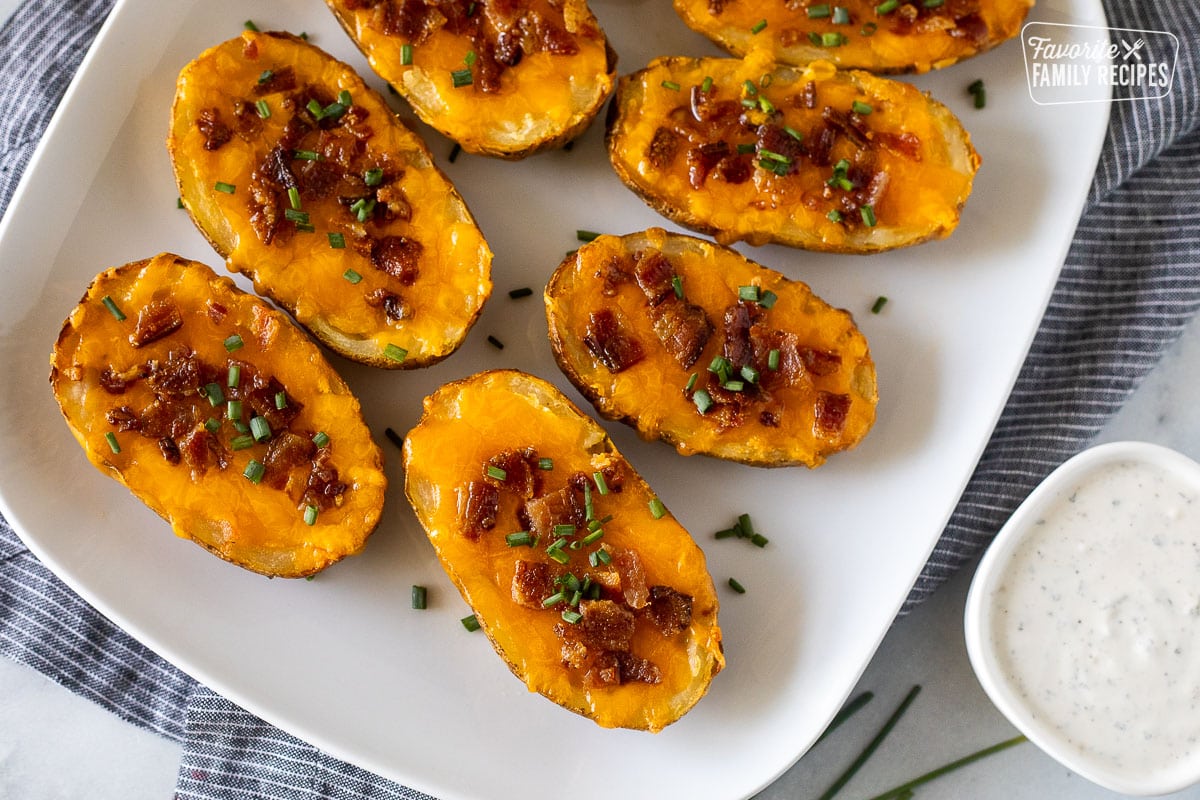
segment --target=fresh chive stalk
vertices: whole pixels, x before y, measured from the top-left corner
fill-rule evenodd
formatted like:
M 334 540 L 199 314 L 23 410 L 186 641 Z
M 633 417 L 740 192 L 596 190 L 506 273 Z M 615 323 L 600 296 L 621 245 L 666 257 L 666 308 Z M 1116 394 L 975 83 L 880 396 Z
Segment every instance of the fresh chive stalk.
M 921 686 L 917 685 L 910 690 L 902 701 L 878 732 L 849 766 L 817 800 L 831 800 L 853 777 L 861 768 L 890 733 L 921 690 Z
M 423 610 L 427 608 L 427 591 L 426 587 L 419 585 L 413 585 L 411 589 L 411 608 L 418 610 Z
M 1026 736 L 1020 735 L 975 752 L 969 755 L 944 765 L 874 797 L 869 800 L 899 800 L 906 797 L 912 797 L 915 788 L 953 771 L 989 756 L 1027 741 Z

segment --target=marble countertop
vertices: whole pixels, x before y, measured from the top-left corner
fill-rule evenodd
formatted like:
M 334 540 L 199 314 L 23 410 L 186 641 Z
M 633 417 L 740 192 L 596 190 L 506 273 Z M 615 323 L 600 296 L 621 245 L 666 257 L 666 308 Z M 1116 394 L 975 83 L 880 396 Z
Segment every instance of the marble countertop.
M 973 563 L 910 615 L 893 625 L 853 694 L 870 689 L 876 698 L 828 740 L 818 745 L 758 796 L 763 800 L 816 798 L 843 771 L 913 685 L 922 685 L 922 692 L 889 738 L 839 796 L 848 799 L 870 797 L 936 767 L 1017 733 L 986 698 L 970 667 L 964 646 L 962 612 Z M 31 669 L 0 658 L 0 797 L 27 800 L 86 797 L 90 800 L 150 800 L 172 797 L 180 749 L 171 742 L 136 728 L 54 684 Z M 1200 322 L 1194 322 L 1097 440 L 1137 439 L 1163 444 L 1200 460 L 1200 417 L 1194 413 L 1194 399 L 1200 391 Z M 1013 798 L 1055 798 L 1059 800 L 1102 800 L 1119 797 L 1076 776 L 1027 742 L 920 788 L 920 800 L 1009 800 Z M 1200 786 L 1171 796 L 1180 800 L 1200 800 Z

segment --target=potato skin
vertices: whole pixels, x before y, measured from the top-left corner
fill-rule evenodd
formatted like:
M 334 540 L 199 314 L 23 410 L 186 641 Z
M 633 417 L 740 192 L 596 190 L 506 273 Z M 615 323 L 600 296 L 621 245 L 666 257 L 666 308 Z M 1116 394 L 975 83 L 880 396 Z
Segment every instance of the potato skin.
M 674 0 L 674 8 L 686 24 L 735 56 L 743 56 L 753 49 L 766 47 L 772 51 L 779 62 L 799 66 L 824 58 L 845 69 L 862 69 L 878 73 L 922 72 L 943 68 L 986 51 L 1016 35 L 1035 0 L 958 0 L 930 8 L 919 2 L 908 2 L 888 13 L 878 13 L 879 0 L 844 0 L 835 4 L 848 12 L 849 23 L 836 22 L 831 13 L 810 18 L 807 7 L 818 4 L 753 3 L 745 0 Z M 840 37 L 840 43 L 831 46 L 818 39 L 822 37 Z
M 182 201 L 200 231 L 233 270 L 251 277 L 257 292 L 274 300 L 331 349 L 347 358 L 386 369 L 423 367 L 447 357 L 461 344 L 491 292 L 491 251 L 461 196 L 433 161 L 427 147 L 349 67 L 293 35 L 249 32 L 209 49 L 180 71 L 167 143 Z M 323 111 L 348 91 L 352 105 L 341 114 L 319 119 L 306 107 L 313 101 Z M 340 199 L 357 198 L 372 205 L 360 212 Z M 288 192 L 288 183 L 298 188 L 300 209 Z M 365 178 L 373 169 L 382 171 L 372 184 Z
M 645 439 L 666 441 L 684 455 L 701 454 L 761 467 L 820 466 L 829 455 L 856 447 L 872 427 L 878 398 L 875 369 L 866 340 L 847 311 L 833 308 L 814 295 L 809 287 L 748 260 L 735 251 L 694 237 L 654 229 L 620 237 L 602 235 L 565 259 L 552 276 L 544 295 L 551 345 L 559 367 L 602 416 L 629 424 Z M 692 366 L 682 366 L 656 337 L 647 299 L 635 277 L 638 262 L 657 252 L 666 256 L 680 279 L 684 299 L 703 308 L 714 331 Z M 710 365 L 731 350 L 724 333 L 729 314 L 742 305 L 759 322 L 764 351 L 781 350 L 776 371 L 759 354 L 749 360 L 758 385 L 751 384 L 735 364 L 732 378 L 747 384 L 741 392 L 723 393 Z M 588 339 L 592 331 L 590 316 L 602 308 L 614 313 L 624 333 L 638 342 L 644 354 L 640 361 L 615 372 L 602 363 Z M 754 286 L 777 295 L 770 308 L 739 302 L 739 287 Z M 698 410 L 696 391 L 708 391 L 715 404 L 703 413 Z M 823 421 L 835 404 L 845 420 L 833 426 Z M 625 277 L 613 277 L 614 264 L 626 270 Z
M 756 52 L 744 59 L 665 57 L 621 79 L 609 114 L 606 141 L 610 159 L 619 178 L 655 210 L 677 223 L 729 245 L 740 240 L 755 245 L 771 242 L 816 251 L 871 254 L 945 237 L 956 228 L 980 162 L 966 131 L 948 109 L 908 84 L 857 71 L 840 72 L 828 62 L 817 62 L 803 69 L 776 65 L 766 52 Z
M 169 523 L 178 536 L 192 540 L 227 561 L 270 577 L 305 577 L 361 550 L 380 518 L 386 486 L 381 453 L 363 422 L 359 403 L 312 342 L 283 315 L 200 264 L 166 253 L 104 271 L 94 280 L 62 328 L 51 357 L 50 386 L 68 425 L 89 459 L 100 471 L 118 481 Z M 317 463 L 298 462 L 290 472 L 271 465 L 258 485 L 242 475 L 251 459 L 270 464 L 267 453 L 283 434 L 309 438 L 318 430 L 330 437 L 323 467 L 337 469 L 334 481 L 346 484 L 337 500 L 319 510 L 312 526 L 304 520 L 305 507 L 314 501 L 305 489 Z M 215 405 L 197 392 L 203 380 L 217 383 L 231 399 L 238 390 L 229 387 L 228 364 L 237 361 L 245 422 L 265 396 L 276 409 L 265 417 L 276 420 L 269 442 L 233 450 L 234 430 L 226 401 Z M 132 342 L 138 331 L 155 329 L 142 322 L 145 309 L 174 307 L 178 327 L 135 348 Z M 164 423 L 150 411 L 159 406 L 169 410 L 169 430 L 155 431 Z M 102 299 L 110 298 L 127 319 L 117 321 Z M 256 399 L 251 375 L 263 377 L 265 388 Z M 287 411 L 279 411 L 273 394 L 284 391 Z M 179 370 L 170 370 L 172 357 L 190 356 Z M 115 453 L 105 438 L 113 432 L 120 451 Z M 203 426 L 210 418 L 219 429 L 210 435 Z M 122 417 L 138 419 L 133 428 L 122 424 Z M 322 458 L 321 451 L 313 446 L 309 459 Z M 218 451 L 228 460 L 223 469 L 217 462 Z M 173 448 L 176 464 L 167 459 Z
M 654 493 L 615 449 L 603 430 L 549 383 L 522 372 L 496 369 L 447 384 L 425 399 L 423 417 L 404 440 L 405 491 L 445 571 L 469 605 L 499 655 L 530 689 L 602 726 L 657 731 L 681 718 L 706 692 L 713 676 L 724 667 L 717 597 L 702 551 L 668 511 L 657 519 L 650 505 Z M 597 470 L 609 474 L 606 495 L 590 483 L 596 518 L 613 517 L 603 524 L 603 538 L 578 550 L 563 546 L 570 560 L 563 567 L 581 579 L 610 573 L 608 567 L 590 565 L 589 552 L 601 547 L 637 553 L 647 586 L 667 586 L 692 598 L 690 623 L 674 634 L 662 634 L 638 611 L 631 655 L 649 660 L 661 673 L 658 683 L 632 681 L 614 685 L 594 685 L 588 678 L 590 666 L 566 667 L 563 639 L 554 631 L 557 624 L 569 637 L 576 626 L 560 618 L 561 604 L 550 609 L 519 604 L 514 599 L 512 586 L 519 559 L 558 568 L 547 553 L 548 536 L 532 547 L 507 545 L 506 534 L 536 526 L 517 511 L 523 498 L 484 474 L 484 466 L 497 454 L 523 451 L 532 447 L 531 462 L 552 458 L 553 469 L 531 469 L 539 486 L 535 498 L 564 490 L 575 475 L 589 482 Z M 464 531 L 461 515 L 467 484 L 479 480 L 501 486 L 496 523 L 473 538 Z M 568 539 L 578 542 L 589 530 L 580 526 Z
M 516 160 L 564 145 L 586 130 L 615 86 L 616 56 L 585 0 L 552 3 L 545 0 L 524 0 L 503 6 L 490 0 L 444 4 L 438 10 L 462 14 L 461 31 L 446 23 L 409 36 L 384 18 L 391 11 L 385 6 L 364 7 L 341 0 L 325 0 L 343 28 L 367 58 L 373 70 L 398 91 L 422 121 L 459 144 L 467 153 Z M 532 31 L 522 32 L 515 20 L 530 15 L 555 30 L 559 53 L 543 49 L 521 54 L 511 67 L 492 61 L 489 54 L 497 50 L 496 31 L 512 39 L 538 38 Z M 500 70 L 495 88 L 482 92 L 484 68 Z M 452 74 L 471 70 L 471 84 L 456 87 Z M 404 63 L 404 45 L 411 46 L 411 63 Z M 467 53 L 476 54 L 471 65 L 463 61 Z M 414 6 L 405 6 L 399 13 L 408 14 Z

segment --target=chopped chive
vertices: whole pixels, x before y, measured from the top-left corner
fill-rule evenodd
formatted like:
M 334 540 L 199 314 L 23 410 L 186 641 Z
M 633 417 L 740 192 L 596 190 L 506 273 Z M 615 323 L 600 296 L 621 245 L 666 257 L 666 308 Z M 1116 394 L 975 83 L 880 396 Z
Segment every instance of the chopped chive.
M 226 401 L 221 386 L 217 383 L 213 382 L 206 385 L 203 392 L 209 401 L 211 406 L 216 407 L 221 405 Z
M 400 54 L 400 59 L 401 65 L 407 66 L 413 64 L 413 47 L 411 43 L 405 43 L 401 45 Z
M 386 437 L 391 442 L 398 448 L 403 449 L 404 443 L 403 439 L 395 430 L 390 427 L 386 427 L 384 432 Z
M 598 238 L 601 234 L 597 232 L 588 230 L 581 229 L 576 231 L 576 236 L 579 241 L 584 242 L 591 242 Z
M 224 340 L 224 346 L 227 352 L 233 352 L 244 347 L 244 341 L 240 335 L 235 333 Z
M 911 689 L 897 708 L 887 720 L 880 730 L 859 755 L 825 793 L 820 796 L 819 800 L 831 800 L 858 771 L 874 752 L 891 731 L 920 691 L 921 687 L 917 685 Z
M 746 95 L 752 97 L 757 94 L 757 88 L 751 80 L 748 79 L 743 82 L 743 89 Z
M 258 27 L 252 20 L 246 20 L 244 23 L 244 29 L 250 31 L 255 32 L 259 32 L 260 29 Z
M 737 154 L 747 154 L 755 152 L 756 148 L 756 145 L 752 143 L 740 143 L 736 145 Z
M 582 614 L 579 612 L 571 609 L 567 609 L 562 612 L 561 616 L 563 620 L 571 624 L 577 624 L 582 618 Z
M 548 557 L 561 564 L 566 564 L 569 560 L 569 555 L 560 549 L 547 550 Z
M 845 704 L 837 713 L 814 744 L 819 743 L 833 732 L 874 698 L 874 694 L 870 691 L 864 691 Z
M 101 302 L 110 313 L 118 322 L 123 321 L 128 317 L 118 308 L 116 304 L 109 295 L 105 295 Z
M 322 160 L 322 156 L 317 152 L 309 150 L 296 150 L 292 152 L 295 159 L 309 161 L 318 161 Z
M 690 393 L 693 389 L 698 379 L 698 373 L 694 372 L 690 375 L 684 390 L 685 395 Z
M 238 386 L 240 382 L 240 366 L 237 364 L 231 364 L 228 369 L 227 382 L 227 388 L 234 388 Z
M 597 486 L 599 492 L 602 496 L 609 494 L 609 488 L 605 480 L 604 475 L 599 471 L 593 472 L 593 478 Z
M 298 222 L 293 223 L 298 232 L 309 233 L 315 233 L 315 226 L 305 222 Z
M 508 291 L 508 296 L 512 299 L 519 299 L 531 296 L 533 292 L 532 288 L 528 287 L 522 287 Z
M 674 293 L 678 299 L 683 299 L 684 295 L 683 284 L 683 277 L 677 274 L 672 277 L 671 281 Z
M 181 197 L 177 197 L 177 209 L 184 209 L 185 207 Z
M 554 466 L 553 459 L 548 457 L 539 458 L 538 464 L 538 468 L 546 471 L 553 470 Z
M 565 540 L 565 538 L 573 535 L 576 529 L 573 524 L 563 523 L 553 525 L 553 532 L 557 540 Z
M 344 233 L 336 232 L 328 232 L 327 236 L 330 247 L 334 249 L 344 249 L 346 245 Z M 354 271 L 350 270 L 347 270 L 348 273 Z
M 758 300 L 759 305 L 767 309 L 772 308 L 778 299 L 778 296 L 773 292 L 769 290 L 761 291 L 761 294 Z
M 716 532 L 713 537 L 719 540 L 728 538 L 732 538 L 739 535 L 739 530 L 735 527 L 731 528 L 725 529 Z
M 421 585 L 412 585 L 411 590 L 411 608 L 415 610 L 425 610 L 427 607 L 427 588 Z
M 596 567 L 600 566 L 599 553 L 603 551 L 591 551 L 588 556 L 589 566 Z
M 1027 741 L 1025 735 L 1019 735 L 978 751 L 931 771 L 879 795 L 870 800 L 889 800 L 912 796 L 912 790 L 941 776 L 986 757 Z
M 649 501 L 648 505 L 651 515 L 656 519 L 660 519 L 666 514 L 667 510 L 662 501 L 659 498 L 655 497 Z
M 867 37 L 873 36 L 878 28 L 877 24 L 873 22 L 866 22 L 860 29 L 860 35 Z
M 226 406 L 226 417 L 231 420 L 240 420 L 242 415 L 242 401 L 238 400 L 230 400 Z
M 465 629 L 469 632 L 474 632 L 479 630 L 481 626 L 476 616 L 473 614 L 461 619 L 460 622 Z
M 220 428 L 220 422 L 215 418 L 209 417 L 204 424 L 204 429 L 210 433 L 216 433 Z
M 451 71 L 452 85 L 456 88 L 461 88 L 472 84 L 472 74 L 469 68 Z
M 602 564 L 607 565 L 611 563 L 612 558 L 610 553 L 604 549 L 595 551 L 598 559 Z
M 756 35 L 767 27 L 767 19 L 762 19 L 750 28 L 751 33 Z
M 664 88 L 669 90 L 676 91 L 680 91 L 681 87 L 679 83 L 675 82 L 676 81 L 663 80 L 660 85 Z
M 504 345 L 499 339 L 492 335 L 488 335 L 487 338 L 488 343 L 500 350 L 504 350 Z
M 803 141 L 803 134 L 793 128 L 789 126 L 784 127 L 785 132 L 789 134 L 793 138 L 798 141 Z
M 284 212 L 285 219 L 301 225 L 309 224 L 310 220 L 308 212 L 295 210 L 294 208 L 286 208 Z
M 469 50 L 464 58 L 464 62 L 468 67 L 473 66 L 477 59 L 477 56 L 474 50 Z
M 330 441 L 330 437 L 323 431 L 319 431 L 311 437 L 311 441 L 319 448 L 325 447 Z
M 455 142 L 452 147 L 448 155 L 448 160 L 451 164 L 455 162 L 462 151 L 462 147 L 459 143 Z
M 764 548 L 769 543 L 769 539 L 761 534 L 755 533 L 750 538 L 751 543 L 760 548 Z
M 324 114 L 323 108 L 318 101 L 314 99 L 310 99 L 305 108 L 317 119 L 320 120 Z
M 746 590 L 743 585 L 734 578 L 730 577 L 728 580 L 728 586 L 736 592 L 740 594 L 745 594 Z
M 873 207 L 870 205 L 863 205 L 860 209 L 861 216 L 864 223 L 867 227 L 874 227 L 877 222 Z
M 249 427 L 239 419 L 231 421 L 234 428 L 239 434 L 248 435 L 249 433 Z
M 260 118 L 265 119 L 269 118 L 271 115 L 271 111 L 267 102 L 263 99 L 258 99 L 255 104 L 257 114 Z
M 885 0 L 876 6 L 875 10 L 878 15 L 885 15 L 891 13 L 899 6 L 901 0 Z
M 236 191 L 236 186 L 230 183 L 218 181 L 214 184 L 214 188 L 216 191 L 233 195 Z
M 974 107 L 978 109 L 984 108 L 986 104 L 986 92 L 983 80 L 979 79 L 969 85 L 967 90 L 974 98 Z
M 484 473 L 486 476 L 497 480 L 504 481 L 507 479 L 507 471 L 501 468 L 490 464 L 485 466 Z
M 838 223 L 842 221 L 843 217 L 839 210 L 833 209 L 827 213 L 826 217 L 832 222 Z
M 371 187 L 379 185 L 382 181 L 384 172 L 381 168 L 375 168 L 366 171 L 364 174 L 364 182 L 366 185 Z
M 337 102 L 348 109 L 353 104 L 352 100 L 352 96 L 348 90 L 343 89 L 343 90 L 339 92 Z
M 878 296 L 871 308 L 871 313 L 876 314 L 880 313 L 888 301 L 887 296 Z
M 706 93 L 710 91 L 712 87 L 713 83 L 713 78 L 710 76 L 706 76 L 701 84 L 701 91 Z
M 745 388 L 744 382 L 735 380 L 731 380 L 723 383 L 721 387 L 728 391 L 739 392 L 743 391 Z
M 713 401 L 710 394 L 705 390 L 701 389 L 696 391 L 693 396 L 693 401 L 698 411 L 702 414 L 706 413 L 713 405 Z
M 756 302 L 760 299 L 760 287 L 753 285 L 739 286 L 738 295 L 740 300 Z
M 352 284 L 357 284 L 362 281 L 362 276 L 357 272 L 351 268 L 348 268 L 343 274 L 343 278 L 348 282 Z
M 741 368 L 740 373 L 747 382 L 753 384 L 758 382 L 760 375 L 758 371 L 753 367 L 749 365 L 746 365 Z
M 510 547 L 525 546 L 532 546 L 534 541 L 532 533 L 528 531 L 520 531 L 508 534 L 505 537 L 506 544 Z
M 260 462 L 252 458 L 247 464 L 242 475 L 252 482 L 256 484 L 260 483 L 265 472 L 265 466 Z
M 926 8 L 937 8 L 943 5 L 945 0 L 924 0 L 922 5 Z
M 581 540 L 581 541 L 584 546 L 592 544 L 602 538 L 604 535 L 603 529 L 598 529 L 590 533 Z
M 118 454 L 121 452 L 121 448 L 115 434 L 111 431 L 105 433 L 105 438 L 113 454 Z
M 768 368 L 773 371 L 779 370 L 780 360 L 780 349 L 771 349 L 768 354 Z
M 258 83 L 262 84 L 266 83 L 272 79 L 274 75 L 273 71 L 268 69 L 261 72 L 258 78 Z
M 870 115 L 873 111 L 873 107 L 870 105 L 864 102 L 857 100 L 853 102 L 851 107 L 853 112 L 861 116 Z
M 288 404 L 286 391 L 279 391 L 274 396 L 274 400 L 275 408 L 279 410 L 287 409 Z
M 807 8 L 807 16 L 811 19 L 825 18 L 831 16 L 832 11 L 829 4 L 819 4 Z
M 836 6 L 832 8 L 832 21 L 834 24 L 843 25 L 850 23 L 850 17 L 848 9 L 844 7 Z
M 289 203 L 292 209 L 298 211 L 302 210 L 302 201 L 298 187 L 289 187 L 288 190 Z
M 389 342 L 384 349 L 384 355 L 391 360 L 401 364 L 407 356 L 408 352 L 407 350 Z
M 268 422 L 263 416 L 255 416 L 250 419 L 249 425 L 251 434 L 257 442 L 261 443 L 267 441 L 271 436 L 271 430 Z
M 821 45 L 828 48 L 837 47 L 844 45 L 848 39 L 840 32 L 826 32 L 821 35 Z
M 305 507 L 303 515 L 303 519 L 306 525 L 311 526 L 315 525 L 318 515 L 318 507 L 310 504 Z

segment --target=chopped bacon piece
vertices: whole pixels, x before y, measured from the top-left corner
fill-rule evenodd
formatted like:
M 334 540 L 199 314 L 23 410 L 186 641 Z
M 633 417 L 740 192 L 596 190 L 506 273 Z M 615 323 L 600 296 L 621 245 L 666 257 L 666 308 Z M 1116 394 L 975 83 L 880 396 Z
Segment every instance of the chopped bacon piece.
M 842 362 L 841 355 L 836 352 L 804 346 L 799 349 L 799 354 L 806 369 L 812 374 L 818 376 L 825 376 L 833 374 L 839 370 Z
M 824 123 L 805 140 L 805 150 L 810 161 L 817 166 L 828 166 L 832 163 L 831 154 L 836 137 L 835 129 Z
M 107 393 L 118 395 L 124 393 L 128 387 L 129 381 L 125 375 L 115 372 L 111 366 L 107 366 L 102 371 L 98 379 L 101 386 Z
M 810 110 L 816 108 L 817 93 L 815 81 L 811 80 L 806 83 L 802 93 L 804 107 Z
M 648 614 L 655 625 L 665 636 L 672 636 L 688 628 L 692 622 L 693 599 L 690 595 L 684 594 L 666 586 L 657 585 L 650 588 Z
M 398 322 L 411 316 L 411 307 L 406 304 L 400 295 L 382 288 L 377 288 L 366 295 L 366 305 L 376 308 L 382 308 L 387 319 Z
M 202 110 L 198 115 L 196 121 L 197 128 L 204 138 L 204 149 L 210 151 L 217 151 L 232 138 L 233 132 L 227 124 L 222 121 L 218 109 L 214 108 L 208 108 Z
M 789 171 L 793 172 L 797 170 L 799 161 L 805 153 L 802 141 L 788 132 L 782 126 L 771 124 L 760 125 L 757 131 L 757 148 L 760 153 L 764 150 L 783 156 L 790 161 Z
M 554 529 L 556 525 L 571 525 L 576 528 L 582 527 L 586 522 L 586 511 L 582 491 L 573 485 L 568 485 L 560 490 L 526 500 L 523 506 L 523 516 L 527 518 L 530 529 L 541 541 L 554 541 Z
M 237 135 L 245 141 L 251 142 L 257 139 L 262 133 L 263 121 L 255 105 L 239 99 L 234 105 L 234 113 L 237 129 Z
M 826 106 L 822 112 L 822 118 L 824 122 L 838 132 L 848 137 L 858 148 L 866 148 L 870 146 L 869 131 L 859 115 L 853 113 L 849 114 Z
M 698 190 L 702 189 L 707 178 L 722 160 L 734 153 L 728 142 L 723 141 L 707 142 L 690 148 L 687 153 L 687 159 L 689 171 L 689 180 L 691 187 Z
M 159 396 L 140 413 L 141 429 L 144 435 L 157 439 L 166 435 L 178 440 L 195 427 L 195 418 L 190 404 L 177 398 Z
M 138 348 L 171 334 L 183 324 L 183 319 L 176 305 L 169 300 L 152 300 L 139 311 L 138 317 L 134 332 L 129 337 L 130 344 L 134 347 Z
M 523 499 L 531 498 L 541 493 L 542 483 L 542 472 L 538 467 L 538 460 L 534 448 L 527 448 L 520 450 L 506 450 L 490 458 L 484 467 L 495 467 L 504 472 L 504 479 L 487 475 L 486 480 L 515 493 Z
M 904 156 L 915 161 L 920 161 L 922 156 L 921 149 L 921 139 L 917 135 L 907 131 L 899 133 L 875 131 L 875 141 L 883 147 L 896 154 Z
M 635 628 L 635 618 L 632 612 L 612 600 L 584 600 L 579 606 L 582 616 L 578 624 L 580 639 L 590 650 L 624 652 L 629 652 Z
M 602 280 L 602 292 L 605 296 L 612 297 L 617 293 L 617 287 L 630 279 L 630 266 L 627 259 L 621 255 L 614 255 L 599 268 L 594 276 Z
M 264 461 L 264 480 L 267 485 L 276 489 L 283 489 L 287 484 L 291 473 L 301 466 L 308 467 L 318 448 L 310 438 L 284 430 L 275 435 L 268 445 Z
M 698 359 L 714 329 L 702 308 L 678 297 L 675 292 L 673 281 L 675 273 L 668 259 L 660 251 L 649 251 L 639 254 L 635 276 L 650 305 L 649 312 L 655 334 L 673 357 L 684 367 L 689 367 Z
M 759 421 L 763 426 L 775 428 L 779 427 L 781 423 L 780 415 L 776 412 L 768 410 L 763 410 L 759 416 Z
M 259 97 L 278 92 L 293 91 L 296 87 L 296 77 L 294 68 L 290 66 L 284 66 L 273 70 L 268 70 L 269 74 L 264 73 L 252 89 L 252 93 Z
M 752 341 L 752 327 L 760 307 L 756 304 L 751 304 L 740 301 L 726 310 L 723 322 L 723 354 L 730 362 L 735 370 L 739 370 L 753 362 L 755 353 Z
M 339 479 L 338 471 L 330 462 L 331 458 L 328 446 L 319 449 L 312 463 L 312 468 L 307 481 L 307 486 L 303 497 L 303 501 L 317 506 L 321 511 L 336 505 L 349 486 Z
M 515 571 L 511 586 L 511 595 L 514 602 L 526 607 L 538 609 L 544 608 L 543 601 L 558 591 L 555 581 L 562 572 L 561 568 L 554 567 L 544 562 L 533 562 L 519 559 L 515 564 Z
M 181 455 L 180 450 L 175 440 L 170 437 L 161 437 L 157 443 L 161 453 L 168 464 L 173 465 L 179 464 L 181 460 Z
M 193 476 L 202 475 L 213 463 L 220 469 L 225 469 L 229 464 L 228 454 L 218 438 L 214 436 L 202 427 L 197 427 L 179 441 L 179 448 L 182 459 L 188 466 Z
M 423 249 L 421 243 L 402 236 L 390 235 L 374 242 L 371 248 L 370 258 L 373 266 L 399 280 L 402 285 L 411 285 L 419 275 L 418 260 Z
M 166 361 L 153 360 L 147 363 L 148 368 L 147 383 L 156 396 L 182 397 L 193 394 L 197 389 L 209 382 L 207 372 L 202 363 L 189 348 L 169 351 Z
M 986 21 L 977 13 L 972 13 L 955 19 L 955 27 L 949 30 L 951 36 L 968 39 L 977 47 L 981 47 L 987 44 L 990 35 Z
M 814 427 L 820 435 L 836 435 L 841 433 L 844 428 L 850 405 L 850 397 L 845 394 L 837 394 L 826 391 L 819 391 L 814 407 Z
M 213 323 L 218 324 L 222 322 L 228 313 L 228 309 L 223 305 L 210 299 L 206 303 L 207 314 L 209 318 Z
M 623 331 L 614 313 L 609 309 L 602 309 L 591 313 L 583 341 L 590 352 L 612 373 L 618 373 L 641 361 L 645 354 L 640 343 Z
M 137 413 L 128 406 L 124 405 L 107 411 L 106 419 L 110 425 L 114 426 L 118 431 L 123 432 L 132 430 L 136 431 L 141 429 L 141 420 Z
M 611 563 L 619 578 L 621 593 L 626 605 L 634 610 L 644 608 L 651 600 L 651 591 L 647 587 L 645 571 L 636 552 L 624 549 L 611 550 Z
M 495 527 L 499 511 L 499 490 L 493 485 L 481 480 L 469 482 L 458 490 L 458 522 L 461 533 L 471 540 L 477 540 L 482 533 Z
M 657 684 L 661 682 L 662 678 L 660 669 L 648 660 L 629 653 L 618 653 L 616 656 L 619 668 L 620 683 L 639 682 L 649 684 Z
M 669 128 L 660 126 L 656 131 L 648 148 L 646 156 L 651 165 L 658 169 L 666 169 L 672 164 L 677 154 L 681 141 L 681 137 Z

